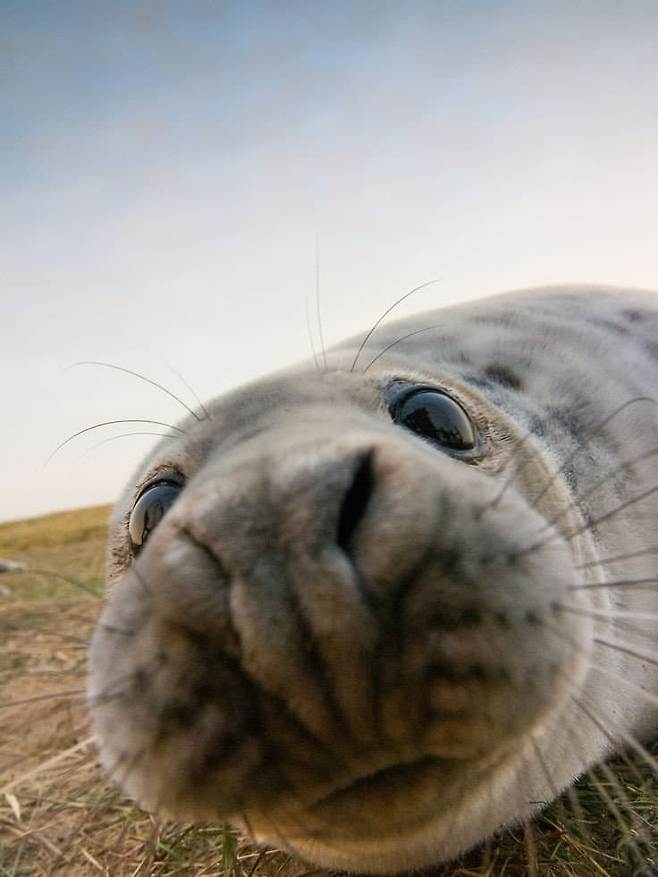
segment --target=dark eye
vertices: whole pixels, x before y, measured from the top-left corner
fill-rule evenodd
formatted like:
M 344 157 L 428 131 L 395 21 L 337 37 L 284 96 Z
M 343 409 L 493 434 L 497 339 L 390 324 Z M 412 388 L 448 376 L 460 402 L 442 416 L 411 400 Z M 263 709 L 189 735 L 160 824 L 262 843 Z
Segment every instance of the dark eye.
M 133 550 L 135 554 L 142 548 L 148 537 L 177 498 L 182 489 L 181 485 L 169 481 L 161 480 L 149 486 L 142 492 L 134 506 L 130 516 L 128 528 Z
M 432 388 L 420 388 L 404 395 L 391 405 L 391 414 L 395 422 L 426 438 L 450 451 L 467 452 L 475 449 L 477 443 L 475 431 L 470 419 L 462 407 L 450 397 L 439 391 Z

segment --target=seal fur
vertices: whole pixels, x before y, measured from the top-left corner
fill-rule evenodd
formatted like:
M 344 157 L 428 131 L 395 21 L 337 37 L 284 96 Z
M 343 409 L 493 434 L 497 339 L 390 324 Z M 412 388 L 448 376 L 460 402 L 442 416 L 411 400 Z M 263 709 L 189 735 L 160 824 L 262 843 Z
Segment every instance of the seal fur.
M 529 818 L 595 762 L 658 729 L 658 670 L 652 654 L 658 597 L 654 586 L 658 473 L 654 451 L 658 417 L 652 393 L 658 374 L 658 298 L 649 292 L 564 288 L 513 293 L 413 317 L 377 331 L 377 347 L 352 369 L 361 339 L 334 347 L 322 372 L 304 365 L 240 389 L 208 405 L 209 419 L 184 421 L 182 435 L 162 442 L 140 469 L 117 506 L 112 527 L 108 599 L 92 643 L 89 697 L 104 762 L 124 788 L 144 806 L 185 819 L 229 819 L 262 842 L 276 843 L 319 865 L 387 873 L 447 860 L 506 826 Z M 467 410 L 483 442 L 478 462 L 459 461 L 391 421 L 385 391 L 397 381 L 438 387 Z M 130 513 L 144 486 L 171 470 L 184 478 L 184 489 L 135 559 L 127 532 Z

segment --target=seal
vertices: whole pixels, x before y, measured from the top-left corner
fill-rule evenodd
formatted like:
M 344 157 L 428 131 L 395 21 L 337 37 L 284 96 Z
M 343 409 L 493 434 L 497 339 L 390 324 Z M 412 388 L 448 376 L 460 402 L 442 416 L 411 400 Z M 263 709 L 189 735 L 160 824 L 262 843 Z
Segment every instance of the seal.
M 111 525 L 107 597 L 90 650 L 89 702 L 103 762 L 118 784 L 145 808 L 185 820 L 228 820 L 261 843 L 273 843 L 321 866 L 378 874 L 447 861 L 503 828 L 529 819 L 591 766 L 628 746 L 644 752 L 641 742 L 658 730 L 657 578 L 658 436 L 658 296 L 654 293 L 595 287 L 561 287 L 516 292 L 414 316 L 328 350 L 321 367 L 303 364 L 233 391 L 190 416 L 143 463 L 116 506 Z

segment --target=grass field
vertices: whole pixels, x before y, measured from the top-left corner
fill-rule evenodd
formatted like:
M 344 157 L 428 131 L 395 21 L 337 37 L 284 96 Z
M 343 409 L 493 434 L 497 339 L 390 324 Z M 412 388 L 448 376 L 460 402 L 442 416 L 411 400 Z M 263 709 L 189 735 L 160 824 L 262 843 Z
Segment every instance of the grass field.
M 28 571 L 0 576 L 0 877 L 24 875 L 163 875 L 221 875 L 225 877 L 290 877 L 323 873 L 276 850 L 257 850 L 222 826 L 188 826 L 165 822 L 137 810 L 112 787 L 99 768 L 85 709 L 84 694 L 87 643 L 102 600 L 104 547 L 108 507 L 98 507 L 0 525 L 0 557 L 28 562 Z M 435 877 L 521 877 L 525 875 L 544 877 L 625 877 L 658 874 L 658 779 L 646 764 L 631 756 L 598 770 L 579 784 L 575 792 L 550 807 L 531 828 L 507 834 L 468 856 L 463 862 L 433 871 Z

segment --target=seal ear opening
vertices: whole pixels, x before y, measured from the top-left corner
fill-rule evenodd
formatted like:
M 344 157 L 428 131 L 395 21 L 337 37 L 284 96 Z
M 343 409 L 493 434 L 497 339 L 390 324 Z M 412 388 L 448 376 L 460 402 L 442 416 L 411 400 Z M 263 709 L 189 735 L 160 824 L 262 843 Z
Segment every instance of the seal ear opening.
M 356 530 L 365 513 L 374 489 L 373 451 L 369 450 L 363 454 L 357 459 L 353 474 L 352 481 L 344 496 L 339 514 L 336 543 L 346 554 L 350 555 L 353 538 Z

